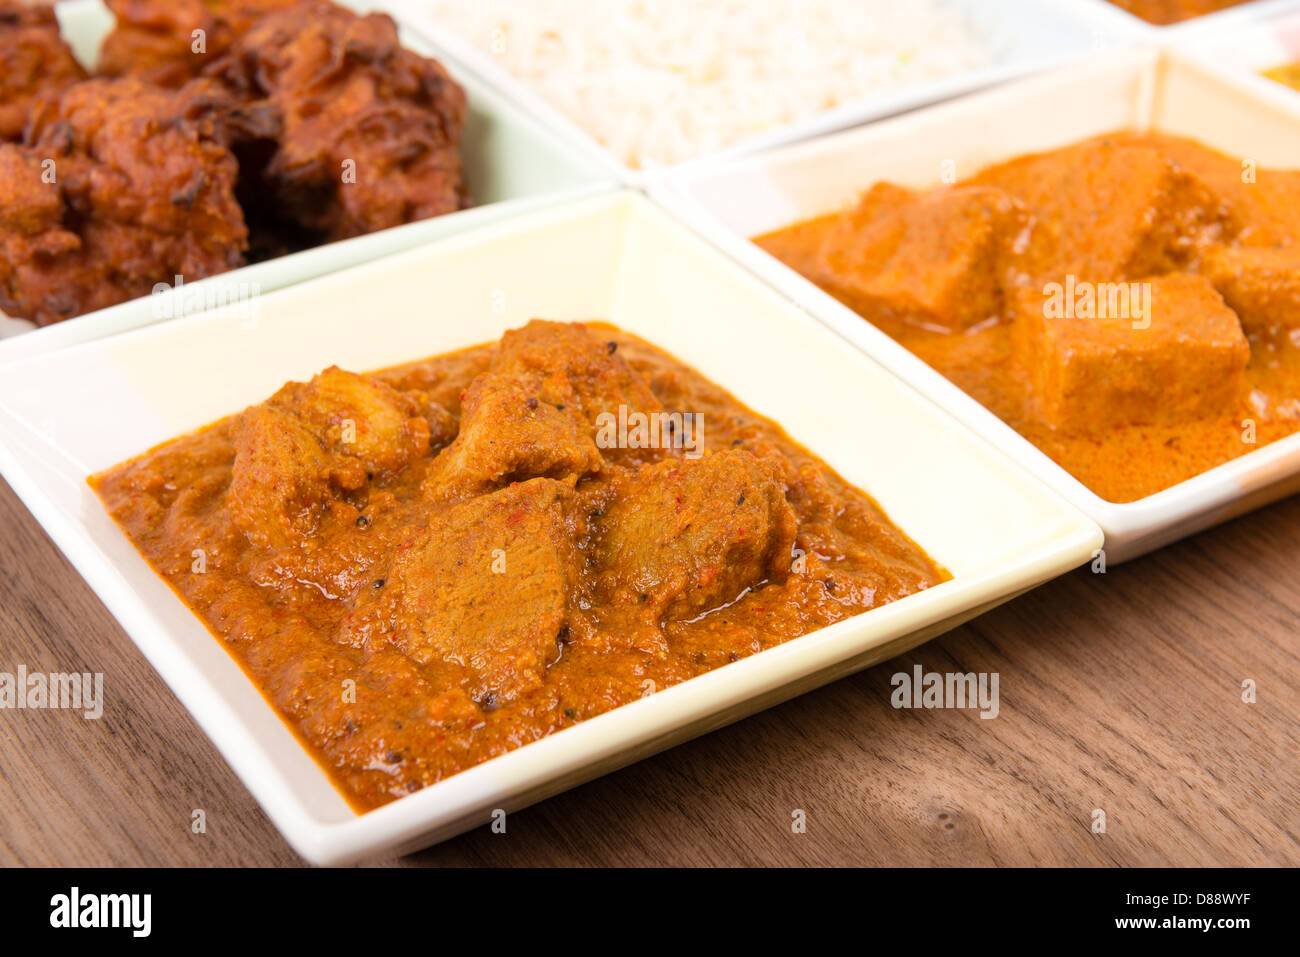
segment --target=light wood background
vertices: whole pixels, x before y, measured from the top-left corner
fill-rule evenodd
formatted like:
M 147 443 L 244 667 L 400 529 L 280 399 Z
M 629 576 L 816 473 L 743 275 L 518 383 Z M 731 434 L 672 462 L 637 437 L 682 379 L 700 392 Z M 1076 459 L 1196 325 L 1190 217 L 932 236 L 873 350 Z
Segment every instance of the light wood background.
M 1100 575 L 1078 570 L 897 659 L 513 815 L 503 836 L 481 829 L 397 862 L 406 865 L 737 865 L 741 864 L 1000 865 L 1300 865 L 1300 498 L 1294 498 Z M 301 863 L 175 698 L 6 486 L 0 483 L 0 669 L 101 671 L 109 675 L 106 712 L 97 723 L 59 711 L 0 711 L 0 865 L 289 865 Z M 890 705 L 890 675 L 919 663 L 931 671 L 998 671 L 1002 713 L 983 721 L 975 711 L 895 711 Z M 189 816 L 196 806 L 207 811 L 208 834 L 192 835 Z M 1094 808 L 1108 815 L 1104 836 L 1089 829 Z M 1258 702 L 1242 703 L 1241 682 L 1256 681 Z M 807 832 L 791 833 L 793 810 L 806 811 Z

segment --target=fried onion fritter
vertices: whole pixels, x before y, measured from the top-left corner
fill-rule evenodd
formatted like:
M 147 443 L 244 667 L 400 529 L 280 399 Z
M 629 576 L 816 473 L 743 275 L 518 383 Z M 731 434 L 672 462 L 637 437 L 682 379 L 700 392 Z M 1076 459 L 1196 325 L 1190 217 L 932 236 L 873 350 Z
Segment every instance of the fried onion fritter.
M 360 15 L 326 0 L 105 0 L 119 21 L 100 51 L 99 76 L 89 80 L 63 43 L 52 11 L 0 2 L 0 242 L 0 311 L 45 325 L 147 294 L 161 283 L 200 279 L 253 261 L 450 212 L 471 204 L 462 176 L 460 145 L 468 107 L 464 92 L 439 63 L 402 47 L 394 20 L 383 14 Z
M 239 35 L 247 31 L 263 13 L 292 5 L 298 0 L 104 0 L 117 19 L 116 28 L 107 35 L 101 48 L 96 72 L 108 76 L 128 76 L 170 88 L 177 88 L 197 76 L 205 66 L 223 54 Z
M 265 199 L 280 220 L 294 223 L 326 240 L 340 239 L 454 211 L 470 204 L 461 169 L 460 142 L 467 109 L 466 94 L 438 62 L 402 48 L 393 19 L 378 13 L 359 15 L 325 0 L 304 0 L 291 8 L 266 14 L 205 72 L 227 84 L 245 103 L 245 111 L 263 110 L 277 125 L 264 167 L 245 174 L 259 177 Z
M 133 79 L 92 79 L 40 99 L 33 108 L 23 144 L 0 146 L 0 310 L 44 325 L 150 293 L 157 283 L 173 283 L 176 276 L 192 281 L 242 265 L 249 235 L 234 193 L 238 165 L 225 143 L 224 112 L 230 102 L 226 93 L 214 82 L 201 79 L 173 92 Z
M 32 102 L 40 93 L 60 90 L 85 78 L 85 73 L 60 35 L 58 21 L 49 6 L 33 6 L 14 0 L 0 0 L 0 141 L 18 141 L 21 137 Z

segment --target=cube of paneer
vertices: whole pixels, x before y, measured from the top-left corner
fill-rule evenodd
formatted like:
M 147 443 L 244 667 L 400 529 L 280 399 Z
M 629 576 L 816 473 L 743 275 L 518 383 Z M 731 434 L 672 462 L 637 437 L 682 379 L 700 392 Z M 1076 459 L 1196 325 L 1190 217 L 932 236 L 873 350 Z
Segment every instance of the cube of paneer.
M 1300 241 L 1300 171 L 1258 167 L 1240 157 L 1231 157 L 1206 148 L 1203 144 L 1177 136 L 1146 133 L 1130 135 L 1141 138 L 1179 166 L 1196 176 L 1229 208 L 1236 224 L 1240 226 L 1238 237 L 1241 242 L 1259 246 L 1270 244 L 1288 244 Z M 1248 165 L 1252 175 L 1242 175 Z
M 445 680 L 463 686 L 471 696 L 485 705 L 512 698 L 540 684 L 545 670 L 560 657 L 560 643 L 566 636 L 571 587 L 578 577 L 579 557 L 565 525 L 564 506 L 572 487 L 550 479 L 533 479 L 457 503 L 431 515 L 428 527 L 415 529 L 398 549 L 386 578 L 378 580 L 378 594 L 370 595 L 345 622 L 341 632 L 344 642 L 379 651 L 391 646 L 422 667 L 436 671 L 442 666 Z
M 983 171 L 970 181 L 1003 189 L 1021 201 L 1035 217 L 1031 238 L 1020 268 L 1033 279 L 1063 281 L 1066 275 L 1125 280 L 1181 270 L 1203 245 L 1235 232 L 1238 225 L 1227 206 L 1196 176 L 1155 149 L 1102 139 L 1052 152 L 1019 158 Z
M 865 317 L 891 317 L 944 332 L 957 332 L 999 314 L 1002 261 L 1027 223 L 1025 210 L 1005 192 L 993 188 L 964 186 L 940 189 L 920 195 L 889 183 L 877 184 L 828 231 L 811 278 Z
M 1094 284 L 1089 308 L 1086 287 L 1076 288 L 1073 300 L 1045 296 L 1042 289 L 1030 287 L 1017 290 L 1013 326 L 1017 356 L 1032 389 L 1034 411 L 1045 424 L 1074 433 L 1095 434 L 1113 428 L 1212 417 L 1226 413 L 1240 400 L 1250 349 L 1235 315 L 1204 277 L 1178 272 L 1130 284 L 1130 306 L 1116 315 L 1113 284 Z M 1150 285 L 1145 317 L 1140 304 L 1144 282 Z
M 1227 303 L 1237 314 L 1244 329 L 1248 332 L 1266 333 L 1278 329 L 1290 330 L 1300 328 L 1300 248 L 1252 247 L 1217 247 L 1204 258 L 1201 268 Z

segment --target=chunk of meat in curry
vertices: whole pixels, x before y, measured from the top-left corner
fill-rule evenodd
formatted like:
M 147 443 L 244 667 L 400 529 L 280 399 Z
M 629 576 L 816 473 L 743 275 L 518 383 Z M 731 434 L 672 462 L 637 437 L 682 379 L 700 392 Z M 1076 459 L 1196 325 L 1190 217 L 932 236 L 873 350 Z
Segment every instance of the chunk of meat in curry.
M 228 648 L 360 808 L 369 808 L 678 682 L 935 584 L 947 576 L 862 493 L 760 416 L 673 358 L 608 325 L 534 322 L 487 346 L 366 376 L 330 368 L 306 383 L 289 383 L 266 402 L 92 478 L 92 485 L 133 542 Z M 671 442 L 657 448 L 625 447 L 599 440 L 603 415 L 689 411 L 701 417 L 702 455 Z M 196 571 L 194 550 L 203 548 L 207 567 Z
M 474 700 L 490 707 L 541 685 L 548 667 L 558 659 L 569 628 L 571 597 L 581 575 L 581 557 L 571 535 L 565 512 L 572 497 L 572 484 L 537 477 L 439 509 L 431 509 L 424 525 L 410 530 L 397 544 L 382 585 L 360 592 L 354 613 L 343 623 L 340 640 L 371 652 L 390 646 L 420 665 L 446 674 L 446 684 L 463 686 Z
M 620 476 L 610 506 L 597 518 L 593 560 L 598 591 L 612 606 L 639 606 L 656 626 L 663 618 L 686 619 L 731 602 L 756 583 L 785 580 L 797 529 L 797 517 L 785 496 L 786 484 L 773 466 L 742 449 L 727 449 L 699 459 L 669 460 Z

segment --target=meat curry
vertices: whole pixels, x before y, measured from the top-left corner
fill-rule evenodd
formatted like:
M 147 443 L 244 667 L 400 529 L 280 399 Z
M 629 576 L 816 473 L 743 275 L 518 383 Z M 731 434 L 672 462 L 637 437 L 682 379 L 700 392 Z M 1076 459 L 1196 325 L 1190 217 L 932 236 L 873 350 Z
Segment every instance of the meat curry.
M 854 309 L 994 412 L 1101 497 L 1119 503 L 1143 498 L 1300 429 L 1300 172 L 1259 169 L 1177 137 L 1120 133 L 990 167 L 962 182 L 922 192 L 879 182 L 849 209 L 757 238 L 758 244 Z
M 145 557 L 227 647 L 360 809 L 369 809 L 645 695 L 938 583 L 947 577 L 867 496 L 769 422 L 669 355 L 608 325 L 534 322 L 493 344 L 365 376 L 330 367 L 306 383 L 289 383 L 264 403 L 90 478 L 105 506 Z M 639 414 L 665 423 L 659 443 L 646 442 L 647 431 L 608 429 Z

